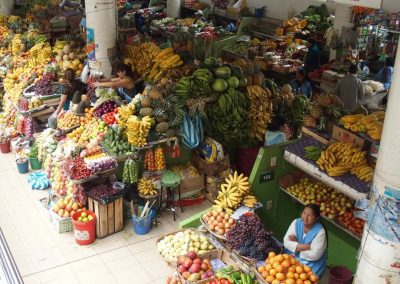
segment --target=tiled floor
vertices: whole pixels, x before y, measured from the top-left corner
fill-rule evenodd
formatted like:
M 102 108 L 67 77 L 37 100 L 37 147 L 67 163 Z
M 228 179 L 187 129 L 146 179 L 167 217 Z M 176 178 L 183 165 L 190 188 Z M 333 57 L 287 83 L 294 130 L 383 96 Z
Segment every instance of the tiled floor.
M 46 195 L 46 192 L 29 190 L 27 176 L 18 174 L 13 154 L 0 154 L 0 227 L 3 232 L 22 276 L 26 284 L 35 283 L 66 283 L 70 284 L 77 283 L 141 283 L 164 283 L 167 276 L 173 271 L 161 258 L 157 252 L 155 244 L 158 237 L 177 229 L 179 221 L 210 206 L 209 202 L 198 206 L 188 207 L 183 214 L 179 213 L 178 220 L 174 222 L 171 213 L 167 212 L 160 219 L 161 225 L 152 229 L 148 235 L 142 236 L 134 234 L 131 223 L 127 223 L 123 231 L 103 239 L 98 239 L 92 244 L 88 246 L 80 246 L 75 243 L 72 232 L 61 234 L 56 233 L 40 207 L 37 200 Z

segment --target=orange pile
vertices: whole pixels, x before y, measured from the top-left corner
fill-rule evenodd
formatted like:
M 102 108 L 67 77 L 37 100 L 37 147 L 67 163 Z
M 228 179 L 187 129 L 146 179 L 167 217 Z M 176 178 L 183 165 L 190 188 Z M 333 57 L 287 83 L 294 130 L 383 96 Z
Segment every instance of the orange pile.
M 155 161 L 156 169 L 157 171 L 166 169 L 165 168 L 165 158 L 164 151 L 162 147 L 157 147 L 155 151 Z
M 270 252 L 265 262 L 265 265 L 258 267 L 258 271 L 266 281 L 271 284 L 312 284 L 318 282 L 318 278 L 313 272 L 309 266 L 302 264 L 296 260 L 293 256 L 286 254 L 280 254 L 276 255 L 274 252 Z
M 93 107 L 91 108 L 85 108 L 85 116 L 81 116 L 80 119 L 80 123 L 81 125 L 85 125 L 87 124 L 93 119 L 94 115 L 95 108 Z

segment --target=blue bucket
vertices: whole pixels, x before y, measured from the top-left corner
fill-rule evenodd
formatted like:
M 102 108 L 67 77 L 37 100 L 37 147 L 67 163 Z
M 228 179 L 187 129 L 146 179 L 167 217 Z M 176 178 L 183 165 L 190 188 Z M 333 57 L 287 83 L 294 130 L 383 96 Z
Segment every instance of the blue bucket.
M 28 172 L 29 168 L 29 163 L 28 159 L 18 159 L 16 160 L 18 171 L 20 174 L 24 174 Z
M 151 222 L 154 217 L 155 210 L 151 209 L 149 213 L 144 217 L 140 217 L 141 213 L 143 209 L 143 206 L 139 206 L 141 207 L 135 209 L 135 211 L 132 215 L 132 221 L 134 232 L 139 235 L 144 235 L 148 233 L 149 233 L 151 226 Z

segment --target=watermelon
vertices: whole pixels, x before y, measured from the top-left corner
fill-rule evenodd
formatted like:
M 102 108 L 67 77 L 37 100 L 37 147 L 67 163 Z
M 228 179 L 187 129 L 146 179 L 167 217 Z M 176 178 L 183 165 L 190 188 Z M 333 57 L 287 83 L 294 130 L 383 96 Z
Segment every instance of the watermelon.
M 214 82 L 212 86 L 213 90 L 218 91 L 216 92 L 221 92 L 225 91 L 228 87 L 228 86 L 227 82 L 223 79 L 219 78 L 217 78 Z
M 226 79 L 230 77 L 231 75 L 231 69 L 230 71 L 229 67 L 220 67 L 216 69 L 215 68 L 214 72 L 216 76 L 221 78 Z
M 244 77 L 243 77 L 239 79 L 239 87 L 246 87 L 247 85 L 247 79 Z
M 226 80 L 229 87 L 236 89 L 239 85 L 239 83 L 240 83 L 238 78 L 234 76 L 231 76 Z
M 204 64 L 209 67 L 214 67 L 218 65 L 218 59 L 214 57 L 209 57 L 205 59 Z

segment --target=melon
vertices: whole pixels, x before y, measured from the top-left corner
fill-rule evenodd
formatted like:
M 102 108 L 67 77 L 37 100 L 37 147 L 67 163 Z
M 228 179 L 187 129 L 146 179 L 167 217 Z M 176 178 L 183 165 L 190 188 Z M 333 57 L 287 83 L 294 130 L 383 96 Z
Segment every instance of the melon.
M 69 56 L 68 55 L 64 55 L 63 57 L 63 61 L 69 61 Z
M 218 59 L 214 57 L 209 57 L 205 59 L 204 63 L 206 66 L 213 67 L 218 65 Z
M 246 87 L 247 85 L 247 79 L 244 77 L 243 77 L 239 79 L 239 87 Z
M 290 85 L 289 84 L 285 84 L 284 86 L 283 84 L 282 91 L 286 94 L 290 94 L 292 91 L 292 89 Z
M 74 52 L 70 52 L 68 56 L 69 56 L 69 59 L 73 60 L 75 57 L 75 53 Z
M 231 75 L 231 69 L 230 71 L 229 67 L 220 67 L 216 69 L 215 70 L 214 72 L 216 76 L 221 78 L 226 79 L 230 77 Z
M 228 87 L 228 86 L 227 82 L 223 79 L 219 78 L 217 78 L 214 82 L 212 86 L 213 90 L 218 91 L 216 92 L 221 92 L 225 91 Z
M 239 85 L 239 80 L 238 78 L 234 76 L 230 76 L 226 81 L 229 87 L 236 89 Z
M 55 57 L 56 62 L 59 63 L 61 60 L 62 62 L 62 56 L 58 55 Z
M 65 54 L 69 54 L 71 52 L 71 48 L 69 44 L 66 44 L 63 48 L 64 55 Z

